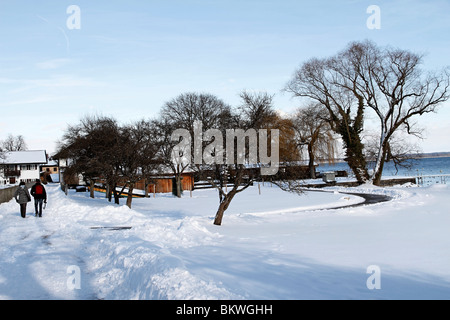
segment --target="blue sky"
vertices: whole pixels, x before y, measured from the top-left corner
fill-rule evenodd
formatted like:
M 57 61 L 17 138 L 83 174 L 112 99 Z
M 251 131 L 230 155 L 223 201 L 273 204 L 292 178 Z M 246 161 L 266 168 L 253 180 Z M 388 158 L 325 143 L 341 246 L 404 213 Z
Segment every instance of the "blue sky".
M 142 118 L 156 117 L 163 103 L 182 93 L 190 91 L 213 93 L 231 105 L 239 104 L 238 93 L 244 90 L 266 91 L 275 95 L 276 108 L 285 112 L 293 110 L 300 103 L 280 91 L 301 63 L 312 57 L 324 57 L 332 55 L 343 49 L 350 41 L 370 39 L 381 45 L 390 45 L 426 54 L 423 68 L 433 70 L 450 65 L 450 1 L 439 0 L 425 1 L 404 1 L 400 0 L 378 1 L 270 1 L 264 0 L 228 1 L 147 1 L 139 0 L 117 1 L 62 1 L 0 0 L 0 140 L 10 133 L 24 136 L 30 149 L 45 149 L 52 153 L 68 124 L 75 124 L 86 114 L 99 114 L 110 115 L 125 123 Z M 450 104 L 445 104 L 437 114 L 424 116 L 420 121 L 426 129 L 427 140 L 420 142 L 423 152 L 450 151 Z M 381 30 L 369 30 L 365 23 L 370 15 L 366 11 L 370 5 L 378 5 L 381 10 Z M 79 30 L 70 30 L 65 23 L 70 16 L 66 11 L 70 5 L 76 5 L 81 9 Z

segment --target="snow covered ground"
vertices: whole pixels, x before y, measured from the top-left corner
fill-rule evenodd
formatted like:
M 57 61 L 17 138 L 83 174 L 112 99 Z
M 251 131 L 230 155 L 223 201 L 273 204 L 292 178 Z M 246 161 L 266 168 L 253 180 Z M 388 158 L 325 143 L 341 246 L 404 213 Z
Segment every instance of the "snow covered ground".
M 87 193 L 70 192 L 66 197 L 56 184 L 47 186 L 49 202 L 42 219 L 34 218 L 32 204 L 28 205 L 29 218 L 22 219 L 15 201 L 0 205 L 0 299 L 271 299 L 275 300 L 306 299 L 450 299 L 450 186 L 436 185 L 429 187 L 400 186 L 389 188 L 366 187 L 352 188 L 329 188 L 327 192 L 309 192 L 301 196 L 288 193 L 266 184 L 259 194 L 257 185 L 236 196 L 225 216 L 221 228 L 212 224 L 218 204 L 217 192 L 213 190 L 195 191 L 191 199 L 188 192 L 181 200 L 168 195 L 159 195 L 155 198 L 133 200 L 133 209 L 108 203 L 99 193 L 96 199 L 90 199 Z M 362 202 L 362 198 L 342 193 L 346 191 L 385 194 L 394 197 L 392 201 L 369 206 L 335 209 L 330 208 Z M 370 290 L 367 285 L 369 278 L 381 288 Z M 115 227 L 133 227 L 119 230 Z

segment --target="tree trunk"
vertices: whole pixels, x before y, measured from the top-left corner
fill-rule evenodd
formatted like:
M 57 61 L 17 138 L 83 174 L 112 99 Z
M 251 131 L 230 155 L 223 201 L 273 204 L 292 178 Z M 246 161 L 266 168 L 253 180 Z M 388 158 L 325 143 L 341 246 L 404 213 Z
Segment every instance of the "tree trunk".
M 129 186 L 128 194 L 126 204 L 131 210 L 133 196 L 134 184 L 135 183 L 130 183 Z
M 218 177 L 219 181 L 219 187 L 222 191 L 224 186 L 224 181 L 223 176 L 220 169 L 221 169 L 219 165 L 217 165 L 215 166 L 216 170 L 216 176 Z M 219 192 L 219 203 L 221 203 L 223 199 L 222 199 L 223 197 L 221 192 Z
M 127 184 L 125 183 L 120 192 L 117 192 L 117 184 L 115 184 L 114 189 L 115 204 L 120 204 L 120 198 L 123 193 L 124 189 L 126 188 Z
M 118 192 L 117 191 L 117 183 L 114 183 L 113 187 L 113 191 L 114 199 L 115 204 L 119 205 L 120 203 L 120 196 Z
M 220 204 L 214 220 L 214 225 L 220 226 L 222 223 L 222 221 L 224 213 L 228 208 L 232 200 L 237 193 L 237 188 L 240 187 L 235 185 L 231 191 L 227 194 L 223 198 Z
M 249 182 L 243 189 L 239 190 L 238 190 L 243 180 L 244 170 L 244 166 L 240 165 L 237 171 L 234 181 L 234 185 L 232 189 L 229 193 L 224 193 L 215 217 L 214 224 L 220 226 L 222 223 L 222 221 L 224 213 L 228 208 L 232 200 L 236 194 L 246 189 L 250 184 Z
M 377 159 L 377 161 L 372 178 L 373 180 L 373 184 L 379 186 L 381 182 L 382 175 L 387 152 L 388 150 L 388 139 L 384 139 L 384 141 L 382 141 Z
M 181 180 L 181 176 L 180 174 L 176 174 L 175 178 L 176 186 L 176 196 L 179 198 L 181 198 L 182 188 Z
M 147 177 L 144 182 L 145 196 L 145 198 L 149 198 L 149 191 L 148 189 L 149 185 Z
M 363 184 L 367 182 L 370 178 L 367 169 L 366 161 L 362 151 L 358 150 L 350 149 L 348 148 L 346 153 L 347 155 L 346 160 L 349 166 L 354 174 L 356 179 L 359 184 Z
M 105 196 L 108 200 L 110 203 L 112 199 L 111 194 L 111 187 L 109 183 L 105 185 L 107 186 L 106 187 Z
M 316 179 L 315 168 L 314 164 L 315 160 L 315 158 L 313 150 L 312 142 L 308 144 L 309 163 L 310 178 L 312 179 Z
M 94 190 L 95 184 L 95 182 L 92 178 L 90 181 L 90 196 L 91 198 L 95 198 Z
M 348 126 L 349 118 L 339 124 L 339 132 L 345 145 L 346 153 L 346 161 L 353 172 L 359 184 L 363 184 L 367 182 L 370 178 L 368 173 L 366 160 L 363 151 L 364 146 L 361 141 L 360 134 L 360 127 L 362 124 L 357 125 L 355 119 L 355 124 L 352 126 Z

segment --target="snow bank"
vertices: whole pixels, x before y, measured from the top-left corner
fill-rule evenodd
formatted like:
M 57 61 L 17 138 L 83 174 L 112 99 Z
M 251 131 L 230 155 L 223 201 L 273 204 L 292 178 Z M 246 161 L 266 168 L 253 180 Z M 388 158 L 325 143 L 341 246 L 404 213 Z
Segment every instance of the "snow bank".
M 68 197 L 56 186 L 48 185 L 49 203 L 42 220 L 30 215 L 27 219 L 20 218 L 17 204 L 12 201 L 0 206 L 0 299 L 282 299 L 413 299 L 417 298 L 450 299 L 450 258 L 447 253 L 450 242 L 448 231 L 450 220 L 449 187 L 445 185 L 423 188 L 400 186 L 389 188 L 362 186 L 358 188 L 327 188 L 327 192 L 309 192 L 301 196 L 288 193 L 266 184 L 259 195 L 258 187 L 252 187 L 236 197 L 225 215 L 223 227 L 214 226 L 212 222 L 218 203 L 217 191 L 211 190 L 194 191 L 192 199 L 187 195 L 179 199 L 160 194 L 155 198 L 133 200 L 133 208 L 109 204 L 100 193 L 97 199 L 90 199 L 87 194 L 71 192 Z M 362 198 L 344 192 L 385 194 L 393 197 L 392 201 L 369 206 L 335 209 L 327 209 L 361 202 Z M 369 290 L 366 284 L 368 277 L 367 268 L 375 264 L 381 271 L 381 290 Z M 73 284 L 78 282 L 79 288 L 74 289 Z M 34 210 L 29 204 L 28 214 Z M 131 227 L 131 229 L 119 229 L 115 227 Z

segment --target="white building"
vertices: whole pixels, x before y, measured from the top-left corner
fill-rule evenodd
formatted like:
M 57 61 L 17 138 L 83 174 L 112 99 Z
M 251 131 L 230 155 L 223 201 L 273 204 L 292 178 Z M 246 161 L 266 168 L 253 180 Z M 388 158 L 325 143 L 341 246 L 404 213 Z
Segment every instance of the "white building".
M 33 182 L 37 179 L 40 179 L 40 166 L 46 164 L 47 164 L 47 155 L 45 150 L 36 150 L 32 151 L 22 151 L 6 152 L 0 160 L 0 184 L 17 184 L 22 181 L 28 183 Z

